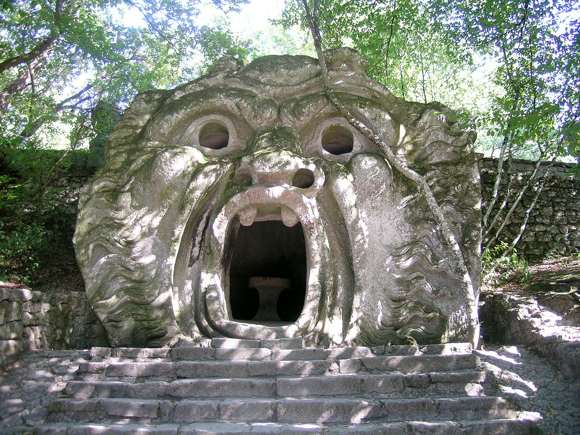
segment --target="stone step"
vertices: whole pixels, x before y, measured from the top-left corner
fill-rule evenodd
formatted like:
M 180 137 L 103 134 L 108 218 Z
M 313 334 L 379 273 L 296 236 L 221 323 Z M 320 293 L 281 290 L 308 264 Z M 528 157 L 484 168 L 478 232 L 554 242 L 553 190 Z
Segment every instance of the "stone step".
M 343 359 L 350 358 L 371 357 L 375 355 L 370 348 L 362 347 L 355 347 L 332 349 L 318 349 L 314 348 L 288 349 L 248 348 L 225 348 L 207 349 L 183 347 L 172 349 L 170 355 L 173 360 L 187 360 L 191 361 L 202 360 L 259 360 L 266 361 L 271 360 L 275 361 L 308 360 Z
M 162 380 L 181 378 L 202 378 L 206 377 L 239 378 L 261 376 L 304 376 L 341 373 L 376 372 L 392 372 L 413 373 L 475 369 L 478 365 L 478 358 L 472 354 L 452 355 L 388 356 L 379 356 L 334 360 L 256 361 L 198 361 L 158 362 L 110 361 L 79 363 L 78 374 L 92 379 L 105 378 L 156 378 Z
M 389 355 L 446 355 L 466 353 L 471 353 L 471 345 L 467 343 L 455 343 L 440 345 L 408 346 L 398 345 L 399 346 L 357 347 L 342 347 L 326 349 L 316 348 L 304 348 L 301 339 L 255 340 L 240 340 L 225 338 L 214 338 L 211 342 L 212 346 L 181 346 L 173 348 L 99 348 L 95 347 L 90 350 L 90 355 L 93 360 L 103 360 L 108 358 L 146 360 L 152 359 L 165 360 L 208 360 L 221 359 L 276 360 L 301 360 L 340 359 Z
M 360 374 L 325 376 L 295 377 L 283 377 L 277 378 L 277 396 L 282 397 L 306 397 L 352 395 L 360 395 L 372 397 L 378 395 L 384 395 L 406 397 L 437 395 L 466 395 L 473 396 L 480 395 L 484 392 L 481 384 L 485 379 L 485 371 L 467 370 L 456 372 L 440 372 L 416 374 L 389 373 L 381 374 Z
M 182 398 L 243 397 L 289 397 L 384 394 L 409 396 L 446 394 L 457 395 L 481 395 L 482 389 L 481 384 L 485 378 L 485 371 L 467 370 L 455 372 L 439 372 L 416 374 L 389 373 L 385 374 L 357 374 L 326 376 L 264 378 L 231 378 L 181 379 L 170 382 L 158 381 L 135 383 L 116 381 L 77 381 L 69 382 L 65 390 L 67 395 L 76 399 L 103 398 L 170 399 Z
M 537 413 L 523 412 L 516 419 L 467 420 L 454 422 L 448 421 L 429 422 L 425 421 L 417 421 L 382 423 L 367 423 L 349 426 L 343 425 L 265 423 L 208 423 L 180 424 L 141 425 L 129 424 L 70 424 L 62 423 L 43 425 L 34 432 L 38 435 L 95 435 L 99 434 L 122 435 L 132 434 L 155 435 L 212 435 L 233 433 L 238 434 L 283 434 L 287 435 L 298 434 L 363 434 L 403 435 L 408 434 L 459 434 L 482 435 L 498 434 L 525 435 L 536 433 L 535 425 L 542 419 Z M 16 430 L 14 434 L 21 433 Z
M 379 419 L 383 422 L 407 421 L 414 419 L 434 421 L 447 420 L 468 420 L 518 418 L 518 412 L 511 409 L 505 400 L 497 397 L 424 398 L 406 399 L 370 399 L 352 396 L 341 398 L 265 399 L 248 398 L 242 399 L 182 400 L 176 401 L 102 398 L 85 400 L 57 399 L 49 405 L 48 422 L 72 422 L 87 423 L 92 422 L 163 423 L 236 422 L 265 422 L 322 424 L 327 423 L 356 424 Z
M 223 338 L 213 338 L 210 345 L 214 348 L 256 348 L 279 349 L 298 349 L 303 348 L 304 344 L 302 338 L 285 338 L 275 339 L 253 340 L 245 339 Z

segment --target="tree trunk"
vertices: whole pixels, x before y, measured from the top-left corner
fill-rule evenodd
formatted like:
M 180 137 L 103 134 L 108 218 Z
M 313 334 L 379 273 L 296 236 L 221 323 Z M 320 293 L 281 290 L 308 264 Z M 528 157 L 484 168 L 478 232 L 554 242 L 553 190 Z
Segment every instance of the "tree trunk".
M 487 222 L 496 203 L 498 198 L 500 185 L 503 173 L 503 166 L 508 140 L 508 136 L 509 132 L 506 133 L 502 142 L 500 153 L 498 160 L 497 170 L 492 195 L 489 203 L 486 207 L 486 212 L 483 217 L 482 224 L 484 231 L 487 229 Z
M 530 205 L 526 210 L 524 219 L 516 236 L 512 241 L 511 246 L 512 251 L 519 242 L 525 231 L 528 223 L 531 212 L 534 208 L 540 195 L 543 190 L 547 176 L 548 176 L 551 169 L 551 166 L 546 169 L 546 171 L 540 181 L 533 199 Z
M 497 211 L 492 219 L 491 223 L 487 224 L 487 220 L 483 222 L 483 238 L 484 242 L 497 223 L 500 217 L 502 212 L 508 204 L 510 198 L 513 179 L 511 172 L 513 155 L 511 149 L 509 151 L 508 163 L 506 172 L 507 184 L 503 200 Z M 496 190 L 494 185 L 494 194 L 488 211 L 490 214 L 494 204 L 499 198 L 499 191 Z M 503 171 L 502 167 L 498 163 L 498 171 Z M 496 176 L 496 183 L 498 178 L 502 175 L 498 173 Z M 487 212 L 486 216 L 490 216 Z
M 541 164 L 541 160 L 542 156 L 541 156 L 536 163 L 533 171 L 526 183 L 520 190 L 515 200 L 509 209 L 496 232 L 493 237 L 486 242 L 486 246 L 492 246 L 498 239 L 505 226 L 510 222 L 511 216 L 519 204 L 524 195 L 527 190 L 531 185 L 532 181 L 535 179 Z

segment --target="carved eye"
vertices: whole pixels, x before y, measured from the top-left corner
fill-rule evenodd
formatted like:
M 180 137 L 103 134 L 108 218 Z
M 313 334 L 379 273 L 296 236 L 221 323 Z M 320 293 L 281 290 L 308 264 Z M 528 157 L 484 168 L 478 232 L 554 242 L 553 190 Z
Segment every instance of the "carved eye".
M 229 142 L 229 132 L 227 127 L 221 123 L 216 121 L 209 121 L 199 130 L 199 145 L 202 147 L 217 150 L 227 147 Z
M 335 155 L 341 155 L 350 153 L 353 151 L 354 143 L 353 133 L 347 128 L 340 125 L 331 125 L 324 130 L 321 139 L 322 148 L 329 153 Z

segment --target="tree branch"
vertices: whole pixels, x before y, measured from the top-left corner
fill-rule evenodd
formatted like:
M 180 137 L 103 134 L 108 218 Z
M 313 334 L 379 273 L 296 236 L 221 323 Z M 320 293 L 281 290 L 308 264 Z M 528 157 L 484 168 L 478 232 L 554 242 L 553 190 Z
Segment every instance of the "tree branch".
M 503 210 L 504 210 L 508 203 L 510 198 L 511 193 L 511 189 L 513 182 L 513 177 L 511 173 L 513 156 L 511 146 L 509 150 L 508 163 L 506 173 L 507 179 L 508 181 L 503 200 L 490 224 L 484 228 L 482 240 L 486 241 L 488 235 L 492 230 L 495 226 L 499 219 Z M 496 197 L 497 200 L 499 198 L 499 194 Z
M 393 7 L 392 16 L 390 21 L 389 32 L 385 53 L 385 78 L 388 79 L 388 71 L 389 67 L 388 65 L 389 61 L 390 49 L 392 38 L 394 34 L 394 25 L 397 14 L 395 13 L 397 6 L 397 0 L 393 0 Z
M 536 163 L 534 169 L 532 173 L 529 177 L 526 183 L 523 187 L 519 192 L 515 200 L 509 209 L 504 218 L 501 224 L 497 230 L 492 238 L 488 241 L 485 242 L 486 246 L 492 246 L 496 242 L 500 235 L 506 225 L 510 222 L 511 216 L 519 204 L 525 193 L 531 185 L 537 174 L 541 165 L 541 160 L 542 156 L 541 156 Z
M 173 42 L 173 38 L 166 34 L 164 30 L 160 28 L 155 21 L 151 19 L 151 18 L 147 13 L 143 11 L 141 6 L 136 4 L 133 0 L 125 0 L 127 4 L 128 4 L 137 10 L 145 20 L 149 28 L 153 33 L 157 34 L 159 38 L 165 41 L 170 46 L 177 51 L 177 49 Z
M 503 140 L 498 161 L 496 175 L 494 185 L 490 202 L 486 208 L 486 212 L 483 217 L 482 222 L 482 226 L 485 231 L 487 228 L 487 222 L 498 198 L 499 191 L 499 187 L 501 182 L 503 170 L 503 166 L 507 139 L 507 134 Z
M 34 47 L 29 52 L 6 59 L 0 63 L 0 74 L 4 73 L 7 70 L 25 63 L 30 64 L 49 50 L 60 35 L 61 31 L 60 26 L 64 2 L 63 0 L 56 0 L 55 5 L 55 9 L 53 13 L 55 26 L 57 30 L 53 30 L 49 36 L 45 38 Z
M 29 63 L 33 61 L 49 50 L 58 37 L 58 35 L 51 35 L 43 40 L 38 44 L 30 51 L 21 55 L 15 56 L 11 58 L 7 59 L 0 63 L 0 74 L 14 67 L 25 63 Z

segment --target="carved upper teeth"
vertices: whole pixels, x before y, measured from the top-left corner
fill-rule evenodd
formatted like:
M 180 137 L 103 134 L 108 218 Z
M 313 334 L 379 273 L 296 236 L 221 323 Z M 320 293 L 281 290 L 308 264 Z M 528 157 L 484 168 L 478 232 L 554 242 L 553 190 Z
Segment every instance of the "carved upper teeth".
M 239 217 L 240 223 L 244 226 L 250 226 L 253 224 L 257 214 L 257 209 L 254 205 L 254 207 L 247 207 L 244 209 L 239 213 Z
M 281 210 L 281 214 L 282 220 L 285 226 L 290 227 L 291 227 L 295 226 L 298 222 L 298 218 L 294 211 L 287 207 L 282 207 Z

